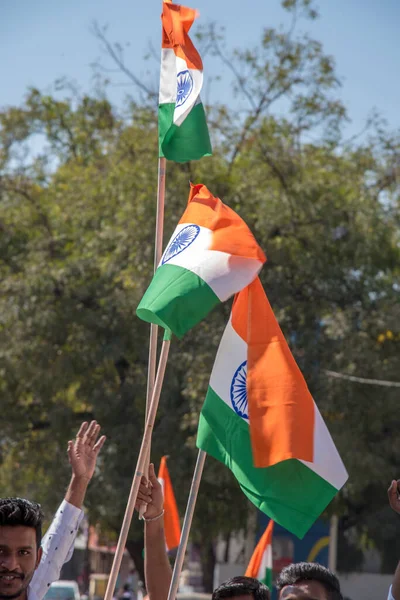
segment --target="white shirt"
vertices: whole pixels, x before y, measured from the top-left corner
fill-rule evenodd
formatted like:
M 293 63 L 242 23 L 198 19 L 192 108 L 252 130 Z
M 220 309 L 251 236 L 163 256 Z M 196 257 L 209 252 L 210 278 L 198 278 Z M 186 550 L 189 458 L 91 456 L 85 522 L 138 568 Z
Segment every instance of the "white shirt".
M 394 598 L 392 594 L 392 585 L 389 589 L 388 600 L 394 600 Z
M 83 511 L 64 500 L 60 506 L 51 524 L 42 541 L 42 548 L 43 552 L 41 561 L 34 574 L 28 589 L 28 600 L 42 600 L 50 587 L 51 583 L 59 579 L 61 569 L 64 563 L 70 560 L 73 553 L 75 538 L 84 515 Z

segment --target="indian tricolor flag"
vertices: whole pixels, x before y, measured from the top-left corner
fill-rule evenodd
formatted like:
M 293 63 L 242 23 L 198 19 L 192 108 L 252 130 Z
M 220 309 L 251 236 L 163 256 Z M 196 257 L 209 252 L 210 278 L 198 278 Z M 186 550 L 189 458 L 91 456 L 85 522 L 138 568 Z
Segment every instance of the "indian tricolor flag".
M 203 83 L 203 67 L 201 58 L 189 37 L 188 33 L 197 15 L 195 10 L 169 2 L 163 2 L 162 23 L 162 48 L 159 97 L 159 156 L 180 163 L 211 155 L 212 151 L 203 104 L 200 99 L 200 93 Z
M 225 301 L 254 280 L 266 259 L 253 235 L 241 217 L 219 199 L 214 197 L 204 185 L 191 185 L 187 208 L 169 242 L 151 283 L 137 309 L 137 315 L 145 321 L 160 325 L 180 337 L 199 322 L 218 304 Z
M 272 542 L 274 522 L 271 519 L 265 531 L 259 541 L 255 549 L 244 576 L 256 578 L 271 589 L 272 587 L 272 573 L 273 565 Z
M 164 521 L 165 535 L 167 551 L 169 551 L 179 546 L 181 531 L 178 511 L 175 497 L 167 465 L 167 457 L 163 456 L 160 463 L 158 479 L 162 486 L 164 499 Z
M 254 504 L 276 522 L 302 538 L 347 480 L 347 473 L 325 424 L 286 342 L 258 278 L 235 297 L 230 320 L 223 335 L 215 361 L 205 402 L 201 412 L 197 442 L 198 447 L 227 465 L 236 477 L 243 491 Z

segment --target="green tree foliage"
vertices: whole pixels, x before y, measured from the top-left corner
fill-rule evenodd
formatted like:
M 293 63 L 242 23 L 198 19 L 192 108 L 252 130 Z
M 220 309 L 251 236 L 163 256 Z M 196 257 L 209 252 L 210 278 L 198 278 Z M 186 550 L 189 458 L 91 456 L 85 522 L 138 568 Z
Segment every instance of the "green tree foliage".
M 400 458 L 396 435 L 399 428 L 398 389 L 329 378 L 327 370 L 382 380 L 399 380 L 399 139 L 378 124 L 359 139 L 345 141 L 342 132 L 347 119 L 332 58 L 324 54 L 321 43 L 295 33 L 297 18 L 317 16 L 309 1 L 284 1 L 293 21 L 287 31 L 266 29 L 258 46 L 228 54 L 214 26 L 202 31 L 199 36 L 232 79 L 236 100 L 233 107 L 218 103 L 209 107 L 209 123 L 214 140 L 214 157 L 184 166 L 168 165 L 165 230 L 166 241 L 185 207 L 189 180 L 205 183 L 248 222 L 269 258 L 261 276 L 269 299 L 348 467 L 351 479 L 335 505 L 345 528 L 355 525 L 368 533 L 380 549 L 390 541 L 398 556 L 398 531 L 388 515 L 385 530 L 373 528 L 374 518 L 386 506 L 385 486 L 398 472 Z M 155 108 L 148 100 L 126 104 L 123 118 L 103 95 L 51 97 L 31 88 L 22 107 L 5 108 L 0 114 L 0 393 L 3 418 L 0 427 L 1 494 L 23 494 L 40 499 L 49 510 L 59 501 L 67 478 L 66 441 L 83 418 L 97 418 L 109 437 L 99 470 L 88 496 L 89 517 L 117 536 L 122 519 L 143 429 L 149 328 L 135 317 L 136 307 L 150 279 L 152 270 L 157 170 L 157 125 Z M 152 455 L 156 462 L 163 453 L 171 455 L 170 468 L 182 514 L 194 464 L 197 421 L 218 343 L 231 307 L 220 307 L 182 341 L 174 341 L 154 435 Z M 247 504 L 228 472 L 210 459 L 207 463 L 192 533 L 202 550 L 204 563 L 212 566 L 214 539 L 246 525 Z M 128 547 L 140 567 L 143 525 L 133 521 Z M 30 151 L 35 144 L 41 148 L 33 157 Z

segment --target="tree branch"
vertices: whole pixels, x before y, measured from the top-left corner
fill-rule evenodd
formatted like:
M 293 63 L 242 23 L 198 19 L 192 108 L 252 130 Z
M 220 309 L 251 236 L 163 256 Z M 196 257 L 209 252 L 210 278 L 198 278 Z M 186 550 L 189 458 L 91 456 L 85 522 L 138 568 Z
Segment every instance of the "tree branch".
M 108 54 L 121 71 L 130 79 L 132 83 L 148 96 L 151 99 L 156 99 L 157 95 L 156 93 L 148 88 L 126 65 L 122 56 L 122 52 L 117 52 L 115 47 L 109 42 L 102 29 L 99 26 L 97 22 L 94 22 L 92 27 L 93 33 L 100 41 Z
M 324 372 L 328 377 L 333 378 L 345 380 L 356 383 L 359 383 L 369 385 L 374 385 L 386 387 L 393 387 L 400 388 L 400 382 L 390 381 L 386 380 L 374 379 L 359 377 L 354 376 L 329 370 L 324 370 Z

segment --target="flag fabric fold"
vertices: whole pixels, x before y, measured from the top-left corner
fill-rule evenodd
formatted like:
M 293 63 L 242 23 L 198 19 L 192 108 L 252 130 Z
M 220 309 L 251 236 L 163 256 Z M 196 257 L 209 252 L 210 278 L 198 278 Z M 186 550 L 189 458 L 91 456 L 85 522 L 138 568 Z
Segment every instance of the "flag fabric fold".
M 169 2 L 163 2 L 162 23 L 162 45 L 159 98 L 159 156 L 180 163 L 211 155 L 212 151 L 206 120 L 204 108 L 200 98 L 200 93 L 203 83 L 203 66 L 201 58 L 189 37 L 188 33 L 197 15 L 195 10 Z
M 250 561 L 244 576 L 256 578 L 267 586 L 271 591 L 272 585 L 273 565 L 272 542 L 274 523 L 271 519 L 265 531 L 259 541 L 250 560 Z
M 200 417 L 197 441 L 198 447 L 222 462 L 231 469 L 244 493 L 259 509 L 301 539 L 347 480 L 347 474 L 333 441 L 288 346 L 260 282 L 257 277 L 249 286 L 236 295 L 229 321 L 222 338 L 211 375 L 209 387 Z
M 160 463 L 158 479 L 162 486 L 164 499 L 164 521 L 165 535 L 167 551 L 169 551 L 179 546 L 181 531 L 178 510 L 167 464 L 167 457 L 163 456 Z
M 187 208 L 169 242 L 154 276 L 137 309 L 137 316 L 145 321 L 154 323 L 172 331 L 177 337 L 181 337 L 190 329 L 198 323 L 218 304 L 225 301 L 254 280 L 266 259 L 249 228 L 241 218 L 218 198 L 214 197 L 204 185 L 191 185 Z

